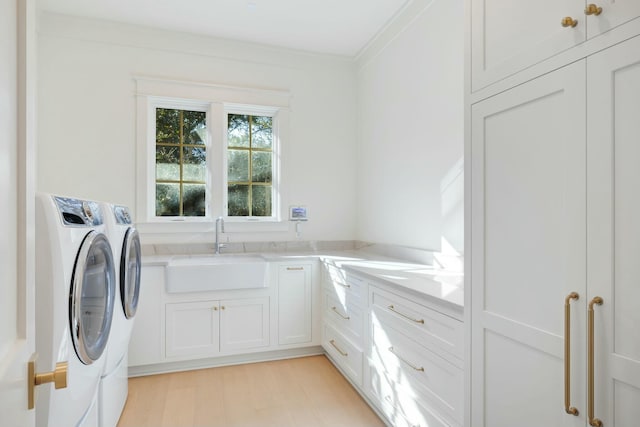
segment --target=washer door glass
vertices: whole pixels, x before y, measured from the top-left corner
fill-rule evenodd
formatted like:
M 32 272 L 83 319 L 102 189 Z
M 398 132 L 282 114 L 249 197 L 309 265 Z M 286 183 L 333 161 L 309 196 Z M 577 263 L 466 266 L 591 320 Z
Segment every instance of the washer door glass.
M 113 315 L 115 292 L 115 272 L 114 261 L 110 244 L 104 234 L 91 231 L 85 237 L 80 247 L 73 272 L 70 299 L 70 311 L 71 333 L 75 350 L 82 363 L 90 364 L 100 358 L 107 344 Z
M 120 292 L 123 310 L 126 318 L 130 318 L 134 317 L 137 309 L 139 297 L 141 269 L 141 248 L 139 235 L 136 229 L 131 227 L 126 232 L 123 244 L 120 266 Z

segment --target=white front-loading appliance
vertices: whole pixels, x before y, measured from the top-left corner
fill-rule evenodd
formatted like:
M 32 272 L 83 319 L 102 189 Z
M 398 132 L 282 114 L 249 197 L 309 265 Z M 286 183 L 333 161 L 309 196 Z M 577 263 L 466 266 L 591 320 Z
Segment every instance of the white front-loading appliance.
M 116 427 L 126 402 L 128 391 L 128 346 L 139 299 L 141 268 L 141 248 L 139 234 L 132 224 L 131 215 L 127 207 L 104 203 L 103 207 L 108 235 L 112 245 L 118 279 L 116 287 L 116 301 L 113 318 L 111 335 L 108 344 L 105 371 L 100 381 L 99 394 L 99 418 L 101 427 Z
M 36 194 L 36 288 L 35 292 L 36 308 L 36 339 L 37 365 L 39 371 L 53 371 L 57 363 L 67 362 L 67 388 L 55 389 L 49 384 L 38 386 L 36 400 L 36 426 L 41 427 L 52 427 L 73 426 L 92 427 L 98 425 L 98 392 L 100 379 L 104 371 L 106 359 L 105 349 L 108 343 L 114 309 L 116 280 L 115 265 L 111 246 L 105 233 L 104 217 L 101 206 L 96 202 L 46 194 Z

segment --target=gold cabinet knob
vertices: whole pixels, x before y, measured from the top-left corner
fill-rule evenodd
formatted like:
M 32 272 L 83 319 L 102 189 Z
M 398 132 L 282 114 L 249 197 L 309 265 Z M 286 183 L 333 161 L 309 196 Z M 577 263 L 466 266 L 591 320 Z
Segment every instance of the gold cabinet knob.
M 36 368 L 37 354 L 34 354 L 28 362 L 28 409 L 33 409 L 35 406 L 35 388 L 36 386 L 48 383 L 53 382 L 55 389 L 67 388 L 67 380 L 68 362 L 61 362 L 57 363 L 54 371 L 45 373 L 36 373 Z
M 561 24 L 564 27 L 571 27 L 573 28 L 577 26 L 578 25 L 578 21 L 570 17 L 566 17 L 562 19 Z
M 602 7 L 599 7 L 595 4 L 588 4 L 583 12 L 587 15 L 593 15 L 597 16 L 601 14 L 602 12 Z

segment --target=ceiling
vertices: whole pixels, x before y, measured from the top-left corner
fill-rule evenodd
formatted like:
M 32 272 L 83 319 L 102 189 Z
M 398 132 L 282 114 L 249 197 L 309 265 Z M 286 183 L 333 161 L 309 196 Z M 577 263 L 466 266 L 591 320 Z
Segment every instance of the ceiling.
M 163 0 L 38 0 L 39 10 L 158 28 L 263 44 L 319 53 L 356 56 L 379 31 L 406 5 L 413 0 Z

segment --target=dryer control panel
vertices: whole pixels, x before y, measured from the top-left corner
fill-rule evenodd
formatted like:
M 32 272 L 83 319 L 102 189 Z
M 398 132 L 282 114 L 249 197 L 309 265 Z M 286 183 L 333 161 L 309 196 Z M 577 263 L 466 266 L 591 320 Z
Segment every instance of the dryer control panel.
M 97 202 L 62 197 L 54 196 L 54 200 L 61 215 L 61 218 L 64 225 L 73 226 L 97 226 L 103 224 L 103 217 L 101 208 Z

